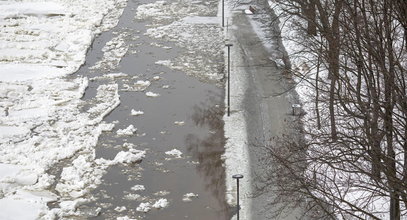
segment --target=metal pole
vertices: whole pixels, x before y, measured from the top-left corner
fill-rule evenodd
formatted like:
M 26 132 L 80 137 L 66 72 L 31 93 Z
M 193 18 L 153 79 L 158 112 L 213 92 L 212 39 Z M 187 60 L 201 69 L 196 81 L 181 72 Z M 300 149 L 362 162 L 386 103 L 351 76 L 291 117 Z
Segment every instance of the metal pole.
M 228 98 L 228 104 L 227 102 L 228 106 L 227 115 L 230 116 L 230 47 L 234 45 L 230 43 L 227 43 L 226 45 L 228 48 L 228 74 L 227 78 L 228 82 L 228 92 L 227 96 L 228 94 L 227 100 Z
M 224 0 L 222 0 L 222 27 L 224 27 Z
M 231 177 L 237 180 L 237 220 L 239 220 L 240 217 L 239 216 L 240 209 L 239 194 L 239 179 L 243 178 L 243 175 L 239 174 L 235 174 L 237 175 L 234 175 Z
M 230 46 L 228 46 L 228 116 L 230 116 Z
M 237 220 L 239 220 L 240 207 L 239 202 L 239 178 L 237 178 Z

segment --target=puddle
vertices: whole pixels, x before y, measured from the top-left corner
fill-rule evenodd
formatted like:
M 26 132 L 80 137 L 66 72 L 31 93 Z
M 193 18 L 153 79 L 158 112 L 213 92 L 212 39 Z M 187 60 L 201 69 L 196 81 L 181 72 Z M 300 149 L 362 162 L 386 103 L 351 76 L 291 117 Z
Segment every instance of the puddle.
M 118 83 L 121 104 L 103 120 L 116 123 L 114 130 L 101 135 L 96 150 L 96 158 L 113 159 L 118 152 L 124 150 L 123 145 L 131 142 L 137 150 L 146 150 L 146 157 L 142 162 L 130 165 L 115 165 L 108 168 L 100 186 L 91 193 L 95 201 L 80 207 L 80 211 L 95 214 L 100 207 L 100 213 L 94 219 L 115 219 L 122 216 L 139 219 L 164 219 L 168 220 L 191 219 L 204 219 L 219 220 L 230 219 L 229 209 L 225 199 L 225 173 L 220 156 L 224 153 L 224 137 L 222 116 L 224 112 L 224 89 L 212 83 L 206 83 L 180 72 L 155 63 L 160 60 L 171 59 L 186 51 L 169 42 L 161 42 L 144 35 L 148 21 L 139 21 L 134 19 L 135 11 L 138 5 L 153 2 L 148 0 L 138 1 L 130 0 L 117 27 L 97 37 L 87 55 L 86 64 L 76 73 L 91 79 L 109 73 L 124 73 L 128 75 L 112 79 L 97 79 L 89 81 L 89 86 L 83 99 L 90 103 L 95 96 L 98 85 L 113 83 Z M 124 39 L 128 50 L 118 66 L 112 69 L 91 69 L 103 56 L 102 50 L 106 43 L 121 33 L 125 33 Z M 160 209 L 153 208 L 147 213 L 136 211 L 140 204 L 148 202 L 152 204 L 163 198 L 169 202 L 168 206 Z M 127 86 L 133 84 L 138 80 L 148 80 L 152 84 L 143 92 L 126 91 Z M 117 136 L 116 131 L 127 127 L 133 124 L 137 129 L 136 135 L 126 136 Z M 179 158 L 165 153 L 177 148 L 182 154 Z M 139 191 L 131 190 L 136 185 L 143 185 L 146 189 Z M 195 194 L 189 201 L 182 201 L 187 193 Z M 131 115 L 132 109 L 145 112 L 137 116 Z M 156 97 L 147 97 L 146 92 L 160 94 Z M 158 48 L 157 44 L 165 46 Z

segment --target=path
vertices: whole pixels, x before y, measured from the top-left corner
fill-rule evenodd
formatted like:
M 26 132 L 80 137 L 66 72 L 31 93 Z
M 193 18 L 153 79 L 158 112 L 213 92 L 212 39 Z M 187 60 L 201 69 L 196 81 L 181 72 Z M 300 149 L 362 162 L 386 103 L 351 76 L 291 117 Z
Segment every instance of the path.
M 250 16 L 236 11 L 233 15 L 233 25 L 230 30 L 229 37 L 235 45 L 232 49 L 232 60 L 231 81 L 232 99 L 242 100 L 240 106 L 235 104 L 231 106 L 243 116 L 247 126 L 247 145 L 249 157 L 250 175 L 250 182 L 244 182 L 251 185 L 251 190 L 249 189 L 243 193 L 243 203 L 247 204 L 251 207 L 242 207 L 244 215 L 242 219 L 297 219 L 302 216 L 300 210 L 290 210 L 290 213 L 274 217 L 272 215 L 273 211 L 276 211 L 276 206 L 269 204 L 273 195 L 270 191 L 261 193 L 255 188 L 264 186 L 262 179 L 267 178 L 265 170 L 270 170 L 268 158 L 266 158 L 264 152 L 261 147 L 272 137 L 281 137 L 284 132 L 289 132 L 288 123 L 293 121 L 293 117 L 291 114 L 291 107 L 292 103 L 296 102 L 296 94 L 294 90 L 286 91 L 291 87 L 289 80 L 282 75 L 282 69 L 277 66 L 255 32 L 249 20 Z M 244 82 L 244 87 L 233 81 Z

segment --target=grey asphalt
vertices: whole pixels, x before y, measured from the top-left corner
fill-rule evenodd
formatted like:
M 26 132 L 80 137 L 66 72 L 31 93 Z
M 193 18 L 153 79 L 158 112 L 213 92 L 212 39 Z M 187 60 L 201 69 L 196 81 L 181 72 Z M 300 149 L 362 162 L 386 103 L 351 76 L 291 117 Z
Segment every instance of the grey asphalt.
M 295 130 L 291 128 L 292 123 L 298 120 L 298 116 L 292 116 L 292 104 L 298 103 L 298 96 L 293 88 L 293 82 L 284 75 L 283 68 L 277 66 L 275 62 L 271 59 L 271 55 L 255 32 L 249 20 L 251 17 L 240 12 L 235 12 L 233 15 L 233 26 L 230 30 L 230 35 L 235 44 L 233 50 L 233 56 L 242 56 L 234 59 L 241 60 L 242 63 L 237 64 L 232 62 L 233 67 L 238 73 L 245 74 L 244 77 L 247 84 L 247 89 L 244 94 L 243 106 L 241 106 L 247 126 L 248 140 L 247 147 L 249 148 L 253 195 L 251 204 L 251 218 L 256 220 L 267 219 L 300 219 L 303 212 L 301 208 L 291 209 L 284 213 L 277 216 L 274 215 L 278 209 L 278 205 L 270 203 L 274 196 L 270 189 L 274 189 L 269 184 L 267 180 L 268 176 L 267 173 L 273 165 L 270 160 L 266 155 L 262 146 L 269 144 L 272 137 L 280 137 L 284 134 L 290 134 L 294 139 L 299 137 Z M 256 189 L 266 186 L 266 190 L 256 190 Z

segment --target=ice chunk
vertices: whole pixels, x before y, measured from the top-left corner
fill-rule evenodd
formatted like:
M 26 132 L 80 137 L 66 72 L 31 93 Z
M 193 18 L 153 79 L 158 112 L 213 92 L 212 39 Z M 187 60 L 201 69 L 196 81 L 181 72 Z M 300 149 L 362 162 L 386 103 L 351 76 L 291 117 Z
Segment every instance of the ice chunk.
M 133 149 L 133 151 L 132 152 L 126 151 L 122 151 L 118 153 L 115 157 L 113 161 L 113 164 L 122 163 L 133 163 L 141 161 L 145 156 L 146 151 L 138 151 Z
M 144 203 L 140 203 L 140 205 L 135 209 L 139 212 L 143 212 L 145 213 L 151 210 L 151 204 L 148 202 Z
M 177 149 L 173 149 L 173 150 L 165 152 L 165 154 L 176 157 L 177 158 L 181 158 L 182 152 Z
M 136 185 L 132 187 L 131 190 L 138 191 L 144 191 L 145 189 L 146 188 L 142 185 Z
M 190 193 L 188 193 L 184 195 L 182 201 L 187 202 L 189 202 L 193 200 L 190 198 L 194 198 L 198 197 L 198 194 Z
M 124 206 L 120 206 L 122 207 L 116 207 L 114 210 L 117 212 L 122 212 L 128 209 Z
M 140 198 L 141 196 L 138 194 L 133 194 L 129 193 L 131 194 L 126 194 L 124 198 L 128 200 L 136 200 Z
M 183 121 L 175 121 L 174 124 L 180 126 L 182 126 L 186 123 Z
M 121 129 L 117 130 L 117 135 L 122 136 L 130 135 L 134 134 L 137 130 L 138 129 L 133 126 L 135 125 L 129 125 L 127 128 L 123 129 Z
M 153 204 L 152 207 L 159 209 L 167 207 L 169 203 L 167 200 L 167 199 L 162 198 L 160 199 Z
M 158 93 L 148 92 L 147 91 L 146 96 L 151 97 L 156 97 L 160 96 Z
M 151 82 L 149 81 L 138 80 L 134 85 L 134 90 L 137 91 L 143 91 L 148 88 L 151 84 Z
M 116 220 L 136 220 L 138 219 L 134 219 L 127 216 L 122 216 L 124 217 L 117 217 Z
M 137 116 L 142 115 L 145 113 L 142 111 L 137 111 L 133 109 L 132 108 L 131 113 L 132 116 Z

